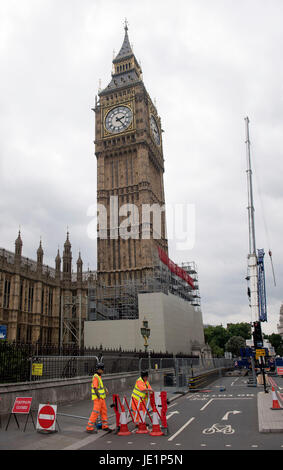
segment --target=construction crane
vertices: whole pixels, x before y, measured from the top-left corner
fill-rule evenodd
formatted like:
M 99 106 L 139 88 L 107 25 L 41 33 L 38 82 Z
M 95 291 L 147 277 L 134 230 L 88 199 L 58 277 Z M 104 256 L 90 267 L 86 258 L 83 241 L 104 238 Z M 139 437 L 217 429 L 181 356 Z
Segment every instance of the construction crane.
M 250 286 L 248 292 L 250 299 L 251 313 L 254 331 L 253 332 L 254 345 L 255 349 L 263 348 L 263 339 L 261 329 L 261 322 L 267 321 L 266 300 L 265 284 L 264 261 L 264 250 L 262 249 L 258 250 L 258 256 L 256 250 L 255 228 L 252 177 L 250 150 L 249 125 L 249 118 L 246 116 L 246 145 L 247 167 L 248 206 L 249 243 L 248 266 L 248 275 L 246 279 L 250 282 Z M 265 393 L 267 391 L 264 370 L 264 360 L 262 356 L 260 356 L 260 365 L 262 373 Z

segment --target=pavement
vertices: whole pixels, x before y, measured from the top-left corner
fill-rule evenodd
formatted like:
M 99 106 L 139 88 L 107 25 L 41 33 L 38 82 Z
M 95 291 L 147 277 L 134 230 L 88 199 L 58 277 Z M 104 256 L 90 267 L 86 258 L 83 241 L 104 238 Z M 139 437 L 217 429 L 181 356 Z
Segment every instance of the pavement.
M 32 411 L 34 425 L 29 415 L 25 431 L 26 416 L 21 416 L 17 415 L 20 428 L 18 426 L 12 414 L 7 431 L 8 418 L 2 420 L 0 427 L 0 450 L 78 450 L 107 434 L 108 433 L 100 429 L 97 434 L 90 434 L 86 433 L 85 428 L 90 414 L 92 410 L 92 403 L 90 399 L 57 406 L 57 412 L 56 432 L 46 432 L 35 429 L 37 421 L 37 410 Z M 276 410 L 272 409 L 274 396 L 270 384 L 265 393 L 263 385 L 258 385 L 253 389 L 257 395 L 258 420 L 259 432 L 267 433 L 274 432 L 283 432 L 283 409 Z M 106 399 L 108 411 L 108 416 L 109 426 L 114 432 L 116 428 L 116 418 L 114 409 L 110 407 L 113 401 L 111 393 Z M 184 395 L 184 393 L 176 393 L 169 387 L 166 389 L 168 401 L 171 402 Z M 120 396 L 130 397 L 132 389 L 124 392 Z M 128 425 L 130 430 L 133 425 L 129 421 Z M 276 381 L 279 383 L 282 378 Z M 281 401 L 279 403 L 281 407 Z

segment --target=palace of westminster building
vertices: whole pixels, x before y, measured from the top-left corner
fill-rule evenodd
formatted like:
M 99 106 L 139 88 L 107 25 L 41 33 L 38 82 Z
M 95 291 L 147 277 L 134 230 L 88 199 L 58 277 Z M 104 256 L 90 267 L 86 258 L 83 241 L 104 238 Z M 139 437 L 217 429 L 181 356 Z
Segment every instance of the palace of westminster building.
M 80 337 L 83 331 L 83 323 L 87 316 L 87 305 L 88 283 L 96 273 L 89 272 L 83 274 L 83 264 L 80 253 L 77 260 L 77 273 L 72 273 L 72 252 L 68 232 L 61 261 L 59 250 L 55 259 L 55 269 L 43 264 L 43 258 L 44 254 L 41 242 L 37 251 L 37 260 L 35 261 L 22 256 L 23 243 L 20 232 L 15 242 L 15 253 L 0 248 L 0 325 L 7 325 L 7 340 L 25 343 L 51 344 L 56 345 L 82 342 Z

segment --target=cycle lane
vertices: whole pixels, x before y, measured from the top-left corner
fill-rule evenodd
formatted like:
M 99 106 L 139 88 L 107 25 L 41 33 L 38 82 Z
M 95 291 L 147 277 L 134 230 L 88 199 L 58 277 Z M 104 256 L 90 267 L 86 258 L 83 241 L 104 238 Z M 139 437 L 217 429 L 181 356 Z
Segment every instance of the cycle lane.
M 233 381 L 227 377 L 215 383 L 211 388 L 211 392 L 206 394 L 200 393 L 188 396 L 186 400 L 189 404 L 189 409 L 187 408 L 186 415 L 190 412 L 191 416 L 195 417 L 187 431 L 187 436 L 179 433 L 180 446 L 187 445 L 187 448 L 197 450 L 201 449 L 218 450 L 224 450 L 228 449 L 239 450 L 250 450 L 254 449 L 263 450 L 282 450 L 283 446 L 283 433 L 260 433 L 258 427 L 258 421 L 257 398 L 258 389 L 249 387 L 244 379 Z M 225 390 L 220 393 L 221 385 L 225 384 Z

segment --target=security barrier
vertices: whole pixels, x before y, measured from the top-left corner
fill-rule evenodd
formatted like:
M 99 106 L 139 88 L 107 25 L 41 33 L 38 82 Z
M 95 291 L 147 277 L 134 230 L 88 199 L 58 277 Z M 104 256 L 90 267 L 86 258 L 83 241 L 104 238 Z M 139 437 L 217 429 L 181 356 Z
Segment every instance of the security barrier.
M 137 407 L 133 409 L 131 400 L 129 405 L 125 395 L 122 402 L 118 394 L 113 394 L 113 404 L 111 405 L 114 409 L 116 416 L 116 434 L 120 436 L 127 436 L 133 433 L 138 434 L 148 434 L 152 436 L 160 436 L 168 434 L 167 417 L 166 419 L 167 407 L 167 394 L 166 390 L 161 392 L 155 392 L 151 394 L 150 398 L 147 402 L 144 400 L 139 400 Z M 135 427 L 134 431 L 131 432 L 128 427 L 128 422 L 132 422 Z M 151 427 L 151 432 L 148 428 L 148 424 L 146 422 L 146 417 L 148 417 Z M 149 401 L 151 406 L 151 412 L 149 409 Z M 143 410 L 142 412 L 140 405 L 143 405 Z M 126 412 L 126 406 L 128 411 Z M 158 408 L 162 408 L 159 411 Z M 139 419 L 137 420 L 137 415 Z
M 216 369 L 198 375 L 193 377 L 189 378 L 188 385 L 190 391 L 196 391 L 212 382 L 213 381 L 219 376 L 219 371 L 220 370 Z

